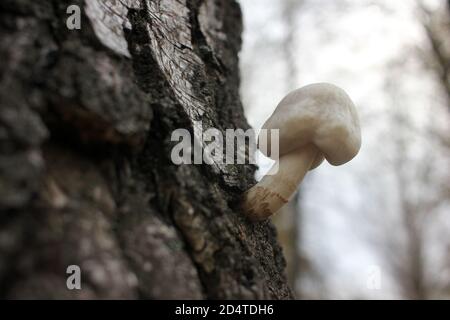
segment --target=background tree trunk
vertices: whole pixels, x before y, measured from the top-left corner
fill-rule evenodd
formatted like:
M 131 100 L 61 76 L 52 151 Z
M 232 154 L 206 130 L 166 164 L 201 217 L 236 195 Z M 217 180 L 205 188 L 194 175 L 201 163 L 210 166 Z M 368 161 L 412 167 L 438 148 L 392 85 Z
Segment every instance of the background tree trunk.
M 173 165 L 170 159 L 172 131 L 177 128 L 192 129 L 194 121 L 202 121 L 204 127 L 248 129 L 239 96 L 238 53 L 240 49 L 242 25 L 240 7 L 233 0 L 63 0 L 1 0 L 0 5 L 0 105 L 0 297 L 17 298 L 293 298 L 284 275 L 285 261 L 275 239 L 275 230 L 270 222 L 249 223 L 238 210 L 237 204 L 240 196 L 254 181 L 254 167 L 249 165 Z M 70 265 L 80 265 L 82 290 L 68 290 L 66 286 L 66 268 Z M 67 7 L 72 4 L 81 7 L 81 30 L 70 30 L 66 27 Z

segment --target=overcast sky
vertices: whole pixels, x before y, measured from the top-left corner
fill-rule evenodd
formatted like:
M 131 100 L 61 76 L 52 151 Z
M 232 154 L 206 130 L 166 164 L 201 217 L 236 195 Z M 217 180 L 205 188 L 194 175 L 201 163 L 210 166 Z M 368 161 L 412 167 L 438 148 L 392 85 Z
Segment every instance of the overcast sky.
M 297 29 L 295 41 L 297 78 L 295 88 L 316 82 L 330 82 L 344 88 L 354 101 L 360 114 L 363 139 L 362 147 L 359 155 L 349 163 L 340 167 L 333 167 L 325 163 L 309 175 L 304 183 L 303 206 L 305 214 L 304 237 L 306 248 L 323 272 L 333 297 L 338 298 L 357 296 L 395 298 L 398 294 L 389 279 L 389 275 L 381 258 L 371 247 L 364 215 L 369 211 L 373 215 L 378 210 L 385 214 L 395 206 L 395 194 L 390 194 L 389 173 L 386 162 L 395 152 L 387 141 L 395 130 L 390 116 L 393 106 L 411 118 L 412 123 L 419 128 L 433 121 L 439 126 L 445 126 L 443 118 L 436 111 L 434 118 L 430 119 L 430 103 L 440 99 L 436 96 L 437 86 L 432 74 L 425 71 L 417 50 L 427 50 L 426 38 L 413 0 L 394 1 L 390 0 L 371 1 L 367 0 L 340 1 L 318 0 L 304 0 L 295 20 Z M 286 83 L 287 66 L 281 53 L 280 44 L 286 31 L 281 14 L 280 1 L 266 0 L 240 0 L 244 16 L 244 46 L 241 54 L 242 94 L 247 117 L 253 127 L 260 128 L 284 95 L 291 90 Z M 371 290 L 366 283 L 376 270 L 381 271 L 381 290 Z M 271 162 L 263 159 L 258 177 L 269 169 Z M 396 100 L 386 92 L 386 86 L 393 83 Z M 426 1 L 429 8 L 437 8 L 443 1 Z

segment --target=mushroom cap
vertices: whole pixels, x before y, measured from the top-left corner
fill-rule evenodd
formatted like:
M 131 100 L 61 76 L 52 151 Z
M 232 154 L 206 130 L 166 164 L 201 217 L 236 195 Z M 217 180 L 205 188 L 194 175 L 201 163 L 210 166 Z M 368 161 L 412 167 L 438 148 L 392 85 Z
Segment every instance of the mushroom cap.
M 359 121 L 355 106 L 345 91 L 334 85 L 326 83 L 318 83 L 309 85 L 293 91 L 283 98 L 269 119 L 263 125 L 262 129 L 279 129 L 279 155 L 281 156 L 293 150 L 311 143 L 315 145 L 321 152 L 313 162 L 311 169 L 316 168 L 323 160 L 323 156 L 332 165 L 341 165 L 351 160 L 359 151 L 361 144 L 361 134 Z M 271 150 L 269 138 L 267 150 Z

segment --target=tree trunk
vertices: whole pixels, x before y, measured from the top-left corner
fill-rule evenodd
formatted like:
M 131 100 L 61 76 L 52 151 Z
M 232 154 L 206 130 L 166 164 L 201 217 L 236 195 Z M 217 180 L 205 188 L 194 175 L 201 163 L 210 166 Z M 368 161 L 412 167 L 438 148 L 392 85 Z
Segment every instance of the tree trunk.
M 203 128 L 248 128 L 239 97 L 238 53 L 240 49 L 242 25 L 240 8 L 234 0 L 1 0 L 0 5 L 0 75 L 0 297 L 5 298 L 270 298 L 293 298 L 284 275 L 285 262 L 276 240 L 275 230 L 270 222 L 252 223 L 246 220 L 238 209 L 240 195 L 255 182 L 253 165 L 173 165 L 170 156 L 172 147 L 171 134 L 174 129 L 185 128 L 193 132 L 194 121 L 202 121 Z M 68 265 L 78 265 L 81 271 L 81 290 L 69 290 L 66 285 Z M 71 4 L 81 7 L 81 29 L 69 30 L 66 23 L 71 14 L 66 11 Z

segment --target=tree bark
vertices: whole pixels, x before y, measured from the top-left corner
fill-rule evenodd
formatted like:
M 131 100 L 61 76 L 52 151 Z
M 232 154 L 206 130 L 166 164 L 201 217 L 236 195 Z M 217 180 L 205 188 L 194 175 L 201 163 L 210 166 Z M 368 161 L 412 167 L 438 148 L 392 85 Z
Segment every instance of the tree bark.
M 194 121 L 202 121 L 204 127 L 248 129 L 239 96 L 238 53 L 240 49 L 242 25 L 240 8 L 234 0 L 40 0 L 1 0 L 0 8 L 0 201 L 0 298 L 219 298 L 278 299 L 293 298 L 284 275 L 285 262 L 276 240 L 275 230 L 270 222 L 252 223 L 246 220 L 239 210 L 240 195 L 254 183 L 253 165 L 174 165 L 170 159 L 172 130 L 183 127 L 193 132 Z M 81 30 L 69 30 L 66 25 L 68 6 L 73 4 L 81 7 Z M 68 290 L 66 268 L 77 264 L 81 270 L 81 290 Z

